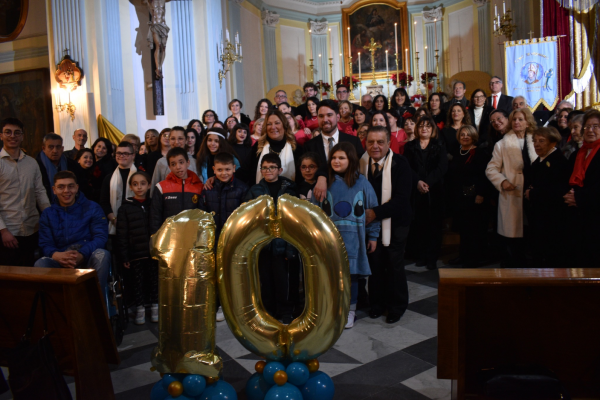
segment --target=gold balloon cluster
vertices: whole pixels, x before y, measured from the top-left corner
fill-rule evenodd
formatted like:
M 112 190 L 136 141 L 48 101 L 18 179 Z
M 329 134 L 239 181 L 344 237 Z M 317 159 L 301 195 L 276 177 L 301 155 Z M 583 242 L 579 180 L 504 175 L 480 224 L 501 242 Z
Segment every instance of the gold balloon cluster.
M 220 299 L 229 328 L 241 344 L 253 353 L 271 361 L 301 361 L 306 363 L 310 370 L 318 370 L 317 357 L 325 352 L 337 341 L 345 327 L 350 301 L 350 279 L 348 258 L 341 235 L 333 223 L 321 209 L 304 200 L 285 195 L 278 199 L 277 209 L 271 197 L 263 196 L 243 204 L 230 217 L 221 232 L 217 250 L 217 265 Z M 215 349 L 216 285 L 214 248 L 215 224 L 212 215 L 199 210 L 188 210 L 168 219 L 152 238 L 152 256 L 159 260 L 159 343 L 152 353 L 152 365 L 161 373 L 183 372 L 202 375 L 217 380 L 222 367 L 222 361 Z M 262 303 L 258 270 L 258 257 L 261 249 L 275 238 L 282 238 L 297 248 L 301 253 L 304 269 L 306 306 L 302 314 L 289 325 L 283 325 L 266 312 Z M 279 380 L 288 379 L 280 373 Z

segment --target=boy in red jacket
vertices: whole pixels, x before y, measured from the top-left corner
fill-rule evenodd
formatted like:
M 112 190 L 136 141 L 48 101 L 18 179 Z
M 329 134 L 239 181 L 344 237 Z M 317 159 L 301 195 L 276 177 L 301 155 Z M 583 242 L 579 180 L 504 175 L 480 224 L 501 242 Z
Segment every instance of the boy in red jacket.
M 199 177 L 193 172 L 188 169 L 190 162 L 187 151 L 181 148 L 172 148 L 166 155 L 169 166 L 171 172 L 167 175 L 166 179 L 156 184 L 156 187 L 152 197 L 150 219 L 150 228 L 151 234 L 156 233 L 166 219 L 179 213 L 185 210 L 198 208 L 200 194 L 203 188 L 203 185 Z

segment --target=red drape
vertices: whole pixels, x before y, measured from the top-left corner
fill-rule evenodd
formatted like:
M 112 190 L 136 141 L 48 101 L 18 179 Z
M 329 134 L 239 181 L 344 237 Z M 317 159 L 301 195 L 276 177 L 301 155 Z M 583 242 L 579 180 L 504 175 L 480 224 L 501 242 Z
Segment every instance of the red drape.
M 569 10 L 563 7 L 555 0 L 543 0 L 543 37 L 551 36 L 566 35 L 565 37 L 559 38 L 560 50 L 560 75 L 559 79 L 560 85 L 560 98 L 563 99 L 572 91 L 571 76 L 570 41 L 569 18 Z

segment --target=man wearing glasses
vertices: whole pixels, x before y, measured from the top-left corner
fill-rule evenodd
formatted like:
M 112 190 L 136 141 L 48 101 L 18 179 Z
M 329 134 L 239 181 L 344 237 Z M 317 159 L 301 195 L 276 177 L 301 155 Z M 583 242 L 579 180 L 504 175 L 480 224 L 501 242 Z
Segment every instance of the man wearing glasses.
M 128 142 L 123 141 L 117 145 L 116 154 L 116 159 L 118 166 L 111 175 L 107 175 L 103 182 L 100 199 L 100 204 L 109 222 L 109 235 L 116 235 L 116 217 L 121 204 L 127 198 L 135 196 L 128 183 L 130 176 L 138 170 L 134 164 L 134 160 L 135 152 L 132 144 Z
M 41 173 L 35 159 L 26 155 L 20 148 L 24 138 L 23 122 L 15 118 L 6 118 L 0 125 L 0 133 L 4 146 L 0 153 L 0 230 L 1 238 L 0 247 L 1 261 L 2 265 L 25 266 L 33 266 L 34 261 L 34 252 L 38 245 L 38 232 L 39 214 L 37 208 L 42 211 L 51 206 L 42 181 Z
M 336 92 L 336 97 L 338 102 L 341 101 L 348 101 L 350 91 L 348 87 L 345 85 L 341 85 L 337 87 Z M 352 103 L 352 114 L 355 110 L 356 104 Z
M 291 113 L 295 116 L 297 112 L 297 108 L 292 106 L 288 103 L 287 93 L 282 90 L 280 90 L 276 92 L 274 100 L 275 100 L 274 104 L 277 109 L 284 103 L 291 109 Z
M 500 109 L 505 111 L 509 114 L 512 110 L 512 105 L 513 97 L 505 95 L 501 93 L 503 87 L 503 83 L 501 79 L 497 76 L 493 76 L 491 79 L 489 84 L 492 95 L 488 97 L 486 101 L 486 105 L 493 107 L 495 109 Z
M 38 163 L 42 176 L 42 181 L 47 193 L 48 197 L 52 203 L 56 199 L 56 195 L 52 192 L 53 180 L 54 176 L 57 172 L 64 171 L 77 171 L 78 164 L 72 159 L 67 157 L 64 152 L 63 140 L 61 136 L 54 133 L 49 133 L 44 136 L 43 141 L 42 150 L 38 155 L 36 159 Z

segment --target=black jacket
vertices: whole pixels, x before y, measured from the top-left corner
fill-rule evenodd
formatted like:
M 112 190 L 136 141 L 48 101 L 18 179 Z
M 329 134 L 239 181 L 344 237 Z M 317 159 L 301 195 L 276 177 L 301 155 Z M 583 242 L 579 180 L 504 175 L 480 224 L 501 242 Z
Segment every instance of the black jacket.
M 448 112 L 448 111 L 452 105 L 458 103 L 462 104 L 465 108 L 469 108 L 469 100 L 465 97 L 462 98 L 464 99 L 458 100 L 455 98 L 453 98 L 443 104 L 441 108 L 443 115 L 447 116 Z
M 304 145 L 305 152 L 315 152 L 319 157 L 318 161 L 320 166 L 319 170 L 316 176 L 328 176 L 327 155 L 326 157 L 322 136 L 320 135 L 307 141 Z M 341 132 L 338 130 L 339 134 L 338 138 L 338 142 L 348 142 L 353 145 L 357 153 L 359 159 L 361 158 L 365 151 L 358 137 Z
M 581 236 L 589 235 L 595 237 L 600 237 L 600 209 L 598 206 L 600 203 L 600 152 L 595 154 L 586 171 L 583 183 L 583 187 L 574 186 L 576 204 L 581 220 L 584 231 Z M 572 157 L 574 157 L 583 150 L 580 148 L 577 153 L 573 153 Z
M 145 163 L 144 167 L 145 171 L 149 174 L 150 177 L 152 177 L 154 172 L 155 167 L 159 159 L 163 157 L 160 147 L 158 150 L 148 153 L 145 159 Z
M 90 183 L 92 187 L 92 196 L 88 196 L 88 199 L 92 200 L 99 203 L 101 198 L 102 192 L 102 187 L 106 176 L 111 175 L 115 170 L 118 166 L 117 162 L 111 157 L 107 156 L 97 162 L 94 162 L 90 178 Z
M 514 98 L 513 97 L 502 94 L 500 97 L 499 102 L 497 105 L 497 109 L 503 110 L 507 112 L 509 115 L 512 111 L 512 103 Z M 485 106 L 491 107 L 493 111 L 493 98 L 494 97 L 490 96 L 486 98 Z
M 52 190 L 53 182 L 50 182 L 46 169 L 41 159 L 41 151 L 36 158 L 36 160 L 39 166 L 42 177 L 42 181 L 47 193 L 48 198 L 52 204 L 54 197 L 54 195 Z M 78 163 L 71 158 L 65 157 L 67 161 L 67 170 L 73 172 L 77 177 L 78 171 L 77 167 L 79 167 Z
M 531 164 L 531 173 L 529 198 L 532 214 L 538 215 L 540 219 L 550 221 L 554 218 L 565 212 L 566 206 L 563 197 L 569 190 L 570 167 L 568 162 L 560 150 L 557 149 L 541 162 L 539 157 Z
M 145 258 L 150 258 L 150 233 L 149 229 L 150 199 L 140 202 L 132 198 L 128 198 L 123 202 L 118 211 L 116 231 L 116 237 L 114 243 L 114 251 L 119 264 Z
M 376 215 L 376 220 L 382 220 L 387 218 L 391 218 L 392 226 L 409 226 L 412 218 L 412 211 L 410 202 L 412 189 L 412 171 L 407 159 L 403 155 L 393 154 L 391 170 L 392 195 L 390 200 L 383 204 L 381 199 L 383 180 L 383 172 L 376 179 L 372 175 L 371 167 L 368 170 L 368 179 L 376 193 L 379 205 L 373 209 Z M 372 161 L 369 160 L 369 166 Z
M 479 139 L 477 143 L 478 145 L 484 143 L 488 141 L 488 134 L 490 126 L 490 115 L 494 108 L 484 105 L 480 122 L 478 129 L 475 125 L 475 121 L 474 106 L 468 109 L 473 126 L 478 130 L 479 135 Z
M 200 198 L 199 208 L 207 212 L 212 213 L 216 224 L 217 239 L 223 226 L 233 211 L 239 207 L 244 200 L 248 187 L 238 179 L 234 178 L 228 182 L 224 183 L 217 179 L 214 180 L 214 184 L 212 189 L 203 189 Z

